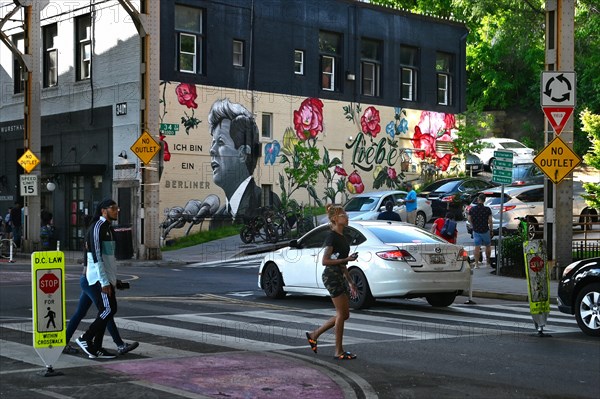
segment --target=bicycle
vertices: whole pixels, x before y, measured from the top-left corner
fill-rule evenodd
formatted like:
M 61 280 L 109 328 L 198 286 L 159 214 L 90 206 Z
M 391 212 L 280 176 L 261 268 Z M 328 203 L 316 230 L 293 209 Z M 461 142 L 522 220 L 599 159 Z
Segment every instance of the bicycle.
M 305 215 L 305 209 L 304 204 L 300 206 L 296 205 L 287 210 L 281 209 L 274 215 L 273 221 L 280 239 L 292 239 L 292 234 L 295 228 L 296 236 L 301 236 L 314 228 L 312 217 Z
M 273 222 L 273 216 L 274 212 L 269 208 L 260 208 L 261 214 L 246 220 L 244 225 L 240 231 L 240 237 L 243 242 L 247 244 L 254 242 L 258 239 L 271 243 L 275 243 L 280 239 L 276 228 Z

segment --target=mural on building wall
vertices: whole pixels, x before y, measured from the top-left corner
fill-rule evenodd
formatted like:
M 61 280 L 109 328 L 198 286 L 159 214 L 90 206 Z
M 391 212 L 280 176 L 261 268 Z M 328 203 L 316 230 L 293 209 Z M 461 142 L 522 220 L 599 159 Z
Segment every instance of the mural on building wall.
M 177 198 L 187 203 L 165 209 L 166 217 L 162 225 L 164 239 L 171 229 L 187 226 L 186 235 L 196 225 L 211 217 L 211 227 L 234 220 L 242 221 L 257 215 L 264 196 L 255 178 L 259 158 L 263 156 L 262 184 L 274 184 L 278 178 L 278 195 L 270 193 L 268 201 L 274 206 L 289 209 L 301 205 L 294 198 L 306 198 L 307 193 L 313 204 L 343 202 L 350 195 L 381 188 L 400 189 L 406 179 L 415 180 L 426 166 L 446 171 L 452 158 L 451 131 L 456 128 L 454 116 L 449 114 L 393 108 L 369 106 L 365 108 L 355 102 L 341 107 L 340 119 L 329 111 L 327 119 L 336 130 L 326 132 L 327 122 L 324 116 L 325 104 L 318 98 L 305 98 L 289 117 L 292 124 L 284 129 L 282 136 L 263 144 L 261 151 L 257 124 L 252 113 L 242 104 L 217 95 L 208 110 L 210 92 L 202 92 L 203 99 L 199 102 L 195 84 L 177 83 L 173 95 L 167 96 L 168 82 L 164 82 L 163 90 L 160 140 L 163 146 L 162 161 L 173 163 L 169 177 L 161 182 L 166 189 L 177 188 L 192 196 L 197 188 L 209 195 L 202 200 Z M 338 156 L 331 156 L 327 146 L 332 140 L 344 148 L 344 163 Z M 199 107 L 207 114 L 207 129 L 198 129 L 202 121 L 195 112 Z M 204 169 L 199 171 L 189 159 L 197 159 Z M 194 176 L 211 179 L 192 185 Z M 224 195 L 218 196 L 211 184 L 219 187 Z M 181 126 L 186 135 L 175 136 Z M 164 123 L 175 119 L 178 124 Z M 174 99 L 168 108 L 167 99 Z M 206 142 L 210 133 L 210 147 Z M 172 136 L 173 146 L 168 144 Z M 348 128 L 343 128 L 344 119 Z

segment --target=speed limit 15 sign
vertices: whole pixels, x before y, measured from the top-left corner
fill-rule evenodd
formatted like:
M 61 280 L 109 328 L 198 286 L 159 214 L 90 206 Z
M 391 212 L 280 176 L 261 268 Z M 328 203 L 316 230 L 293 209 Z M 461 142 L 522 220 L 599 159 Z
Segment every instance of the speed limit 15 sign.
M 38 175 L 20 175 L 20 192 L 21 196 L 38 196 Z

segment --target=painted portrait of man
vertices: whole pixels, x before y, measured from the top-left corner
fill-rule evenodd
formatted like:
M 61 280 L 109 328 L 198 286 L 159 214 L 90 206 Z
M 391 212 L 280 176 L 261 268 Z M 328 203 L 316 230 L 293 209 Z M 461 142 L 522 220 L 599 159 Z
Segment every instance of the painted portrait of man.
M 225 203 L 213 217 L 231 217 L 235 219 L 249 218 L 257 215 L 261 206 L 263 205 L 261 188 L 256 184 L 253 175 L 260 155 L 259 132 L 252 113 L 240 104 L 230 102 L 227 98 L 216 101 L 212 106 L 208 118 L 209 127 L 212 138 L 210 149 L 211 165 L 214 183 L 224 191 L 226 199 Z M 275 207 L 280 206 L 280 199 L 274 195 L 269 204 Z

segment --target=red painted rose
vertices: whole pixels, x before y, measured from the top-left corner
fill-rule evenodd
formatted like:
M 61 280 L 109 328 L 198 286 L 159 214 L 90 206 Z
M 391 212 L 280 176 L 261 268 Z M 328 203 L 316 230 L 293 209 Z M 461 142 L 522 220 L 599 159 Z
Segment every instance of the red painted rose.
M 366 109 L 361 119 L 361 128 L 363 133 L 368 134 L 374 138 L 375 138 L 381 129 L 380 124 L 380 120 L 379 111 L 375 108 L 371 106 Z
M 397 177 L 397 173 L 394 168 L 390 167 L 388 167 L 387 172 L 389 178 L 393 180 L 395 180 Z
M 415 155 L 422 160 L 431 156 L 435 155 L 435 138 L 428 134 L 422 134 L 421 130 L 419 126 L 415 126 L 415 133 L 411 141 L 414 148 L 421 151 L 415 151 Z
M 364 185 L 361 178 L 358 173 L 355 171 L 349 176 L 348 177 L 347 188 L 349 192 L 353 194 L 357 193 L 359 194 L 363 192 L 364 190 Z
M 437 156 L 436 166 L 438 167 L 443 171 L 447 170 L 449 166 L 452 156 L 452 154 L 445 154 L 445 155 L 441 157 Z
M 195 102 L 197 97 L 196 88 L 195 84 L 181 83 L 176 87 L 176 93 L 178 100 L 181 105 L 185 105 L 188 108 L 193 108 L 195 109 L 199 106 Z
M 301 140 L 304 141 L 310 138 L 315 138 L 323 129 L 323 105 L 322 101 L 316 98 L 307 98 L 302 102 L 298 111 L 294 111 L 294 125 L 297 137 Z
M 337 174 L 341 176 L 347 176 L 347 172 L 341 167 L 340 166 L 336 166 L 334 170 L 334 174 Z

